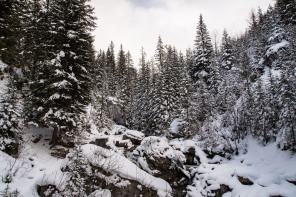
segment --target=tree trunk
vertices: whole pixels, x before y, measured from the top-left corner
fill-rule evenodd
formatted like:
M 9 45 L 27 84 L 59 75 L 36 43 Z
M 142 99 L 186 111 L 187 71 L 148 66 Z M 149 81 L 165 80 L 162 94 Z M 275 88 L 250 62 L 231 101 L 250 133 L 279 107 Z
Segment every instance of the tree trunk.
M 55 146 L 56 145 L 58 140 L 59 130 L 58 126 L 55 126 L 54 129 L 52 136 L 52 138 L 49 144 L 53 146 Z

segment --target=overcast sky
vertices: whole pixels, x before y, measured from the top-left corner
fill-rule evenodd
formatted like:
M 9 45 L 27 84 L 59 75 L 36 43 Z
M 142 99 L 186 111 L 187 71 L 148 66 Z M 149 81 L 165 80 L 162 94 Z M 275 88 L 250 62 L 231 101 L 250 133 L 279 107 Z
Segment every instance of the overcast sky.
M 187 47 L 192 47 L 195 38 L 197 22 L 200 14 L 202 14 L 207 27 L 212 37 L 216 34 L 220 37 L 224 28 L 233 36 L 242 33 L 248 25 L 248 19 L 252 9 L 257 10 L 259 6 L 265 12 L 269 4 L 274 5 L 274 0 L 91 0 L 91 4 L 95 7 L 95 14 L 98 19 L 97 22 L 98 28 L 94 31 L 95 39 L 95 46 L 96 50 L 102 49 L 106 50 L 112 40 L 115 45 L 115 55 L 117 55 L 120 44 L 122 44 L 125 51 L 131 51 L 135 66 L 139 63 L 140 51 L 143 46 L 149 60 L 154 54 L 159 34 L 161 36 L 164 43 L 173 45 L 179 50 L 185 51 Z

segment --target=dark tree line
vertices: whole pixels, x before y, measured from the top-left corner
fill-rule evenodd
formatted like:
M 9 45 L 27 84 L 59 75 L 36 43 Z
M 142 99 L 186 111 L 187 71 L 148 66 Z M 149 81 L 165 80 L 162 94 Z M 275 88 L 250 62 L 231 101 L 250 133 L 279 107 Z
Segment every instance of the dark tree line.
M 53 127 L 55 132 L 52 141 L 52 145 L 78 132 L 85 124 L 85 107 L 91 105 L 91 121 L 100 128 L 108 126 L 114 121 L 130 128 L 141 130 L 147 135 L 165 135 L 171 137 L 198 137 L 209 150 L 223 146 L 226 151 L 236 151 L 238 143 L 248 135 L 252 135 L 264 144 L 275 140 L 282 149 L 295 149 L 296 143 L 296 111 L 295 92 L 296 86 L 295 71 L 296 51 L 295 2 L 291 0 L 277 0 L 274 7 L 270 6 L 264 14 L 260 8 L 251 14 L 249 28 L 240 36 L 232 37 L 224 30 L 220 46 L 213 47 L 204 19 L 201 14 L 197 24 L 194 46 L 184 54 L 171 45 L 164 44 L 160 36 L 156 44 L 155 56 L 151 59 L 147 58 L 145 51 L 141 49 L 141 57 L 138 64 L 139 70 L 135 69 L 131 54 L 121 46 L 116 55 L 112 41 L 106 51 L 102 50 L 95 57 L 90 32 L 95 26 L 92 14 L 93 9 L 88 5 L 86 0 L 50 0 L 44 1 L 29 0 L 25 1 L 1 1 L 1 13 L 0 22 L 1 60 L 8 65 L 4 72 L 9 73 L 13 86 L 19 94 L 24 96 L 24 108 L 21 114 L 27 123 Z M 110 108 L 113 104 L 120 107 L 120 117 L 113 117 Z M 179 133 L 174 133 L 171 128 L 171 123 L 175 121 L 179 123 Z

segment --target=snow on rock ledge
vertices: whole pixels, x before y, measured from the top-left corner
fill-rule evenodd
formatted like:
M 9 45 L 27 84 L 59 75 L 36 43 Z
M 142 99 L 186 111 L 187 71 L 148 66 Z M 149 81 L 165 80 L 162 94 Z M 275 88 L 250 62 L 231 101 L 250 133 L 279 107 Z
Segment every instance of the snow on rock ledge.
M 157 177 L 161 178 L 167 181 L 172 187 L 174 196 L 185 196 L 183 191 L 187 190 L 186 189 L 186 185 L 188 184 L 190 175 L 186 170 L 184 165 L 186 158 L 180 150 L 176 150 L 169 144 L 168 139 L 164 137 L 151 136 L 143 139 L 141 145 L 136 148 L 133 152 L 132 156 L 134 161 L 146 171 L 152 174 Z
M 144 133 L 134 130 L 126 130 L 123 137 L 123 140 L 129 139 L 132 143 L 136 145 L 140 145 L 141 143 L 141 142 L 145 136 Z
M 124 157 L 115 152 L 111 150 L 106 149 L 90 144 L 86 144 L 81 147 L 84 155 L 88 158 L 89 162 L 93 165 L 102 168 L 106 171 L 112 171 L 112 173 L 117 173 L 120 177 L 129 179 L 137 181 L 142 184 L 157 191 L 158 196 L 163 197 L 171 196 L 172 189 L 168 183 L 162 179 L 153 176 L 142 170 L 133 163 Z

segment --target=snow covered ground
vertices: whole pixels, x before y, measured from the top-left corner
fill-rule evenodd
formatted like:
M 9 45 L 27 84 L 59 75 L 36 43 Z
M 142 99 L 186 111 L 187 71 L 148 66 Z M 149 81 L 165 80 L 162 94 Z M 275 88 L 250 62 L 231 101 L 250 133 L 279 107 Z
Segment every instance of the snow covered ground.
M 9 188 L 9 192 L 19 191 L 21 195 L 25 197 L 38 196 L 36 189 L 38 184 L 52 184 L 57 186 L 57 188 L 62 190 L 65 182 L 67 178 L 60 168 L 66 165 L 67 159 L 60 159 L 50 156 L 50 148 L 48 144 L 52 133 L 52 129 L 46 129 L 32 128 L 24 135 L 25 144 L 23 145 L 21 153 L 18 159 L 13 158 L 0 150 L 0 175 L 3 179 L 0 183 L 0 194 L 8 188 Z M 153 176 L 142 170 L 126 158 L 112 150 L 108 150 L 98 146 L 90 144 L 86 144 L 81 147 L 86 158 L 94 165 L 100 165 L 103 169 L 104 165 L 114 162 L 119 164 L 113 170 L 122 177 L 137 181 L 144 185 L 157 191 L 157 194 L 161 197 L 170 196 L 171 188 L 169 184 L 162 179 Z M 41 136 L 40 142 L 34 143 L 31 141 Z M 93 155 L 99 152 L 105 156 L 97 157 Z M 103 192 L 103 197 L 107 193 Z M 110 166 L 104 166 L 108 169 Z M 116 126 L 115 129 L 119 129 Z
M 25 197 L 38 196 L 36 190 L 37 184 L 48 180 L 44 179 L 46 175 L 50 175 L 54 176 L 58 180 L 62 180 L 58 178 L 60 178 L 61 172 L 60 168 L 64 161 L 63 159 L 59 159 L 51 156 L 49 148 L 48 141 L 51 137 L 52 129 L 45 129 L 31 128 L 24 137 L 25 142 L 21 150 L 19 158 L 15 159 L 4 153 L 0 150 L 0 175 L 2 178 L 2 182 L 0 182 L 0 191 L 4 191 L 7 186 L 9 187 L 11 192 L 12 191 L 16 190 L 20 191 L 21 195 Z M 11 183 L 3 183 L 3 178 L 5 180 L 7 176 L 11 177 Z M 33 143 L 32 140 L 42 135 L 42 137 L 38 143 Z M 9 182 L 8 180 L 5 182 Z
M 251 138 L 244 140 L 248 147 L 240 150 L 240 154 L 228 159 L 216 156 L 212 159 L 207 158 L 205 153 L 198 146 L 198 142 L 190 140 L 174 140 L 170 141 L 161 138 L 150 151 L 165 151 L 171 154 L 185 152 L 190 148 L 194 147 L 196 156 L 199 162 L 196 166 L 188 166 L 192 179 L 192 184 L 187 186 L 188 192 L 187 197 L 212 196 L 215 190 L 219 189 L 221 185 L 228 185 L 229 191 L 223 194 L 223 197 L 268 197 L 272 196 L 295 197 L 296 193 L 296 185 L 294 184 L 296 180 L 296 156 L 288 151 L 280 151 L 274 143 L 264 147 Z M 56 184 L 58 188 L 62 188 L 67 178 L 60 168 L 66 165 L 67 159 L 59 159 L 51 156 L 48 143 L 53 129 L 45 129 L 31 128 L 24 136 L 24 144 L 19 158 L 15 159 L 0 151 L 0 175 L 2 179 L 0 183 L 0 195 L 8 186 L 11 192 L 17 189 L 23 197 L 38 196 L 36 190 L 37 184 Z M 166 196 L 171 193 L 172 189 L 165 180 L 155 177 L 148 172 L 141 169 L 135 164 L 127 158 L 119 151 L 110 150 L 91 144 L 86 144 L 81 146 L 84 155 L 92 164 L 105 168 L 111 167 L 103 165 L 117 163 L 113 169 L 120 177 L 138 181 L 143 185 L 150 187 L 156 190 L 159 196 Z M 116 140 L 121 132 L 125 132 L 123 127 L 115 126 L 109 133 L 110 140 Z M 244 185 L 239 181 L 239 177 L 248 178 L 253 184 L 249 185 Z M 99 133 L 89 135 L 89 139 L 94 139 Z M 36 144 L 31 141 L 41 136 L 41 139 Z M 90 196 L 100 196 L 101 189 Z M 151 138 L 144 138 L 141 148 L 145 146 L 144 142 Z M 136 134 L 142 136 L 138 133 L 134 131 L 128 131 L 128 133 Z M 101 157 L 94 157 L 96 153 L 100 153 Z M 161 146 L 162 143 L 167 146 Z
M 231 196 L 236 197 L 264 197 L 275 196 L 296 197 L 296 185 L 289 182 L 296 181 L 296 159 L 295 154 L 293 154 L 288 151 L 282 151 L 277 148 L 275 143 L 269 145 L 264 147 L 258 144 L 255 140 L 248 138 L 247 141 L 247 149 L 241 151 L 240 155 L 236 156 L 229 160 L 216 156 L 212 159 L 205 159 L 204 153 L 199 153 L 201 158 L 201 164 L 191 172 L 196 175 L 193 182 L 193 186 L 189 186 L 188 189 L 192 191 L 188 192 L 190 197 L 207 196 L 211 196 L 211 191 L 218 189 L 223 184 L 228 186 L 232 191 L 228 192 L 223 195 L 225 197 Z M 238 179 L 238 177 L 248 178 L 254 184 L 250 185 L 243 185 Z

